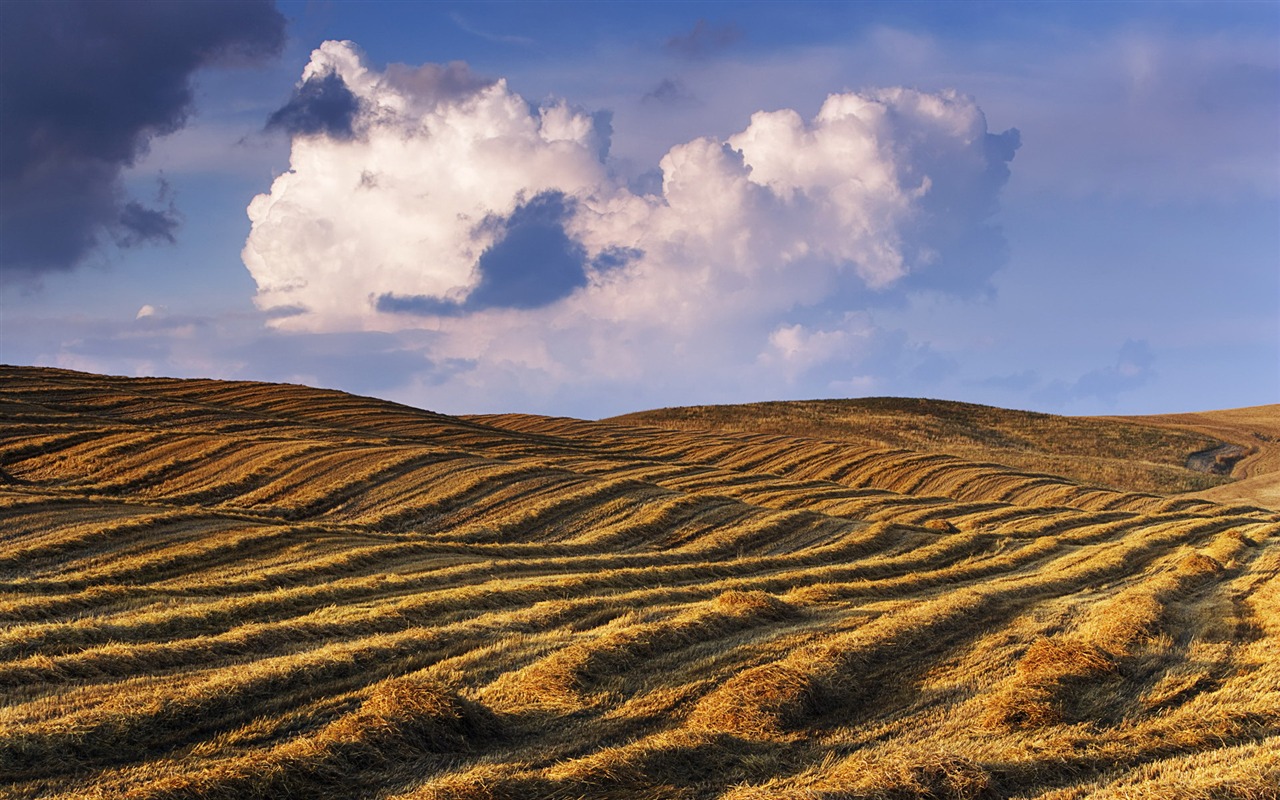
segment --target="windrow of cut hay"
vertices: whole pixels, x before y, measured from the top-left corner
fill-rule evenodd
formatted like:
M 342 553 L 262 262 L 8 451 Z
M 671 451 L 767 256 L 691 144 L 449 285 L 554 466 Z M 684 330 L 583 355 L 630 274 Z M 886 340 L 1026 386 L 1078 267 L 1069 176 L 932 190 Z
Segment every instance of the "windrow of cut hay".
M 949 454 L 977 462 L 996 461 L 1020 471 L 1066 477 L 1072 481 L 1128 491 L 1167 493 L 1205 489 L 1224 479 L 1186 469 L 1187 455 L 1220 443 L 1192 426 L 1143 424 L 1145 419 L 1075 418 L 946 401 L 903 398 L 866 398 L 858 399 L 754 403 L 748 405 L 674 408 L 628 414 L 612 421 L 631 425 L 642 424 L 689 431 L 767 433 L 812 439 L 847 442 L 865 446 Z
M 0 471 L 0 796 L 24 798 L 692 798 L 1273 797 L 1280 737 L 1280 515 L 1264 509 L 1085 485 L 1053 475 L 912 449 L 899 434 L 840 441 L 747 431 L 671 429 L 513 415 L 461 419 L 302 386 L 105 377 L 53 370 L 0 368 Z

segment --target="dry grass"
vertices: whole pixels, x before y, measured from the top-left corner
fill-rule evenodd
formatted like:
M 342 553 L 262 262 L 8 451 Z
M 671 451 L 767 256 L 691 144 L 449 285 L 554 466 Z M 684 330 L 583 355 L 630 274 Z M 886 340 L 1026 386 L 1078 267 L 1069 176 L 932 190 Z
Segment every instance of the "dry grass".
M 1274 509 L 1280 508 L 1280 405 L 1253 407 L 1183 414 L 1172 414 L 1130 418 L 1134 422 L 1170 431 L 1206 437 L 1233 445 L 1237 454 L 1245 455 L 1231 467 L 1232 482 L 1200 491 L 1198 496 L 1222 503 L 1246 503 Z
M 898 398 L 867 398 L 863 399 L 756 403 L 732 406 L 699 406 L 639 412 L 615 418 L 618 423 L 656 426 L 673 429 L 769 433 L 931 453 L 944 453 L 975 461 L 994 461 L 1023 471 L 1067 477 L 1077 482 L 1130 491 L 1171 493 L 1201 490 L 1223 483 L 1226 479 L 1186 469 L 1187 456 L 1222 443 L 1221 428 L 1172 423 L 1164 418 L 1074 418 L 946 401 Z M 1268 407 L 1271 417 L 1280 423 L 1280 407 Z
M 301 386 L 101 377 L 53 370 L 0 367 L 0 794 L 4 798 L 366 798 L 488 800 L 695 798 L 1276 798 L 1280 712 L 1280 514 L 1176 494 L 1179 452 L 1202 445 L 1205 435 L 908 401 L 715 408 L 662 428 L 513 415 L 459 419 Z

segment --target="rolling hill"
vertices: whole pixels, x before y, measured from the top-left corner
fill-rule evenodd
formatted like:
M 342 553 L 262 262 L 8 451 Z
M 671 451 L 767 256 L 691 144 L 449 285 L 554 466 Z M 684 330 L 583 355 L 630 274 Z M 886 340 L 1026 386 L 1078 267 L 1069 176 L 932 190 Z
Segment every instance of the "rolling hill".
M 928 401 L 837 401 L 653 412 L 600 422 L 521 415 L 454 417 L 302 386 L 192 380 L 115 378 L 41 368 L 1 367 L 0 380 L 0 796 L 30 798 L 724 798 L 1277 798 L 1280 764 L 1280 512 L 1260 501 L 1275 474 L 1271 436 L 1280 407 L 1155 420 L 1073 420 Z M 1242 481 L 1186 469 L 1189 457 L 1238 442 L 1243 431 L 1261 434 L 1237 464 Z
M 673 408 L 634 413 L 614 419 L 618 422 L 694 431 L 700 430 L 778 433 L 794 437 L 851 442 L 864 446 L 950 454 L 977 461 L 998 462 L 1024 471 L 1046 473 L 1123 491 L 1212 494 L 1247 502 L 1271 497 L 1243 491 L 1227 475 L 1244 475 L 1259 487 L 1280 485 L 1280 405 L 1194 414 L 1145 417 L 1067 417 L 948 401 L 898 398 L 777 402 Z M 1240 457 L 1218 463 L 1213 458 L 1198 466 L 1192 456 L 1226 450 Z

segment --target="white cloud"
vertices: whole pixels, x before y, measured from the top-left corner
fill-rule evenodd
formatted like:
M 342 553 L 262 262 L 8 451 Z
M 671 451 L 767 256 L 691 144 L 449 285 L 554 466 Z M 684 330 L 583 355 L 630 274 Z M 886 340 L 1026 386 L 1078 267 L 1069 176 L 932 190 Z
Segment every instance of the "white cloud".
M 376 298 L 384 293 L 463 299 L 478 281 L 473 267 L 496 233 L 483 224 L 488 217 L 511 215 L 522 197 L 563 186 L 575 192 L 600 183 L 604 170 L 595 153 L 594 130 L 561 106 L 545 109 L 541 119 L 501 81 L 453 93 L 443 74 L 374 73 L 350 43 L 326 42 L 313 56 L 303 79 L 335 72 L 363 104 L 355 140 L 343 142 L 317 135 L 294 138 L 290 171 L 276 179 L 269 194 L 256 197 L 247 210 L 254 226 L 242 256 L 258 284 L 258 303 L 261 308 L 301 307 L 308 313 L 282 321 L 281 326 L 317 330 L 401 327 L 404 319 L 376 313 Z
M 757 363 L 782 373 L 789 382 L 817 367 L 836 362 L 855 364 L 866 355 L 875 342 L 878 331 L 867 315 L 860 313 L 850 313 L 838 325 L 831 328 L 810 327 L 800 324 L 783 324 L 774 329 L 768 336 L 768 345 L 757 358 Z
M 253 227 L 242 256 L 259 289 L 255 300 L 281 330 L 320 332 L 429 330 L 435 332 L 423 355 L 435 362 L 464 360 L 475 365 L 453 377 L 454 390 L 480 397 L 498 386 L 539 395 L 597 387 L 626 391 L 695 379 L 741 386 L 780 376 L 792 381 L 875 328 L 856 311 L 869 297 L 909 285 L 942 288 L 982 283 L 995 267 L 996 251 L 946 258 L 976 230 L 985 230 L 1017 142 L 1015 134 L 992 136 L 975 101 L 953 91 L 929 93 L 899 88 L 832 94 L 810 120 L 791 109 L 757 112 L 743 130 L 725 139 L 702 137 L 674 146 L 661 158 L 661 194 L 636 194 L 608 161 L 609 115 L 587 112 L 555 98 L 533 107 L 501 81 L 481 81 L 459 64 L 374 71 L 351 42 L 325 42 L 303 72 L 303 82 L 338 76 L 359 110 L 335 128 L 353 135 L 296 134 L 292 143 L 291 169 L 248 206 Z M 843 320 L 834 327 L 812 327 L 796 314 Z

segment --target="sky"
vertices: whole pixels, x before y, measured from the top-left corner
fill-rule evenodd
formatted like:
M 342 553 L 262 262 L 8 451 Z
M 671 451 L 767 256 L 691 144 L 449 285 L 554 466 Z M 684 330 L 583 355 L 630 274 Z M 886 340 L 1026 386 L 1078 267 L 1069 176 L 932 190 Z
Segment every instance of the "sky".
M 782 3 L 40 2 L 0 3 L 0 362 L 116 374 L 284 381 L 372 395 L 446 413 L 527 412 L 592 418 L 673 405 L 870 396 L 930 397 L 1065 414 L 1159 414 L 1280 402 L 1280 2 Z

